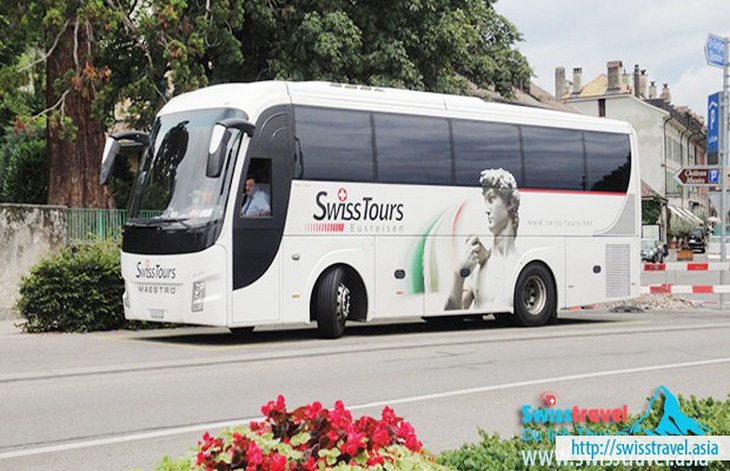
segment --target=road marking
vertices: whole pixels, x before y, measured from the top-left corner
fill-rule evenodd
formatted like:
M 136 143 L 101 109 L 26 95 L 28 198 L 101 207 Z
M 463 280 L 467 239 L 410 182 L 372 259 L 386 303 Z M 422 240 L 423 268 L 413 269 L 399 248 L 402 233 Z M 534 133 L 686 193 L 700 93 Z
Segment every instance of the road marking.
M 372 402 L 349 406 L 349 410 L 357 410 L 427 401 L 465 395 L 488 392 L 567 381 L 582 380 L 603 377 L 663 370 L 714 365 L 730 363 L 730 357 L 707 360 L 640 367 L 570 375 L 470 388 Z M 43 454 L 81 449 L 177 435 L 181 434 L 206 431 L 225 428 L 246 423 L 252 420 L 263 420 L 263 417 L 250 417 L 234 420 L 170 428 L 161 430 L 55 445 L 0 453 L 0 460 L 33 456 Z
M 208 367 L 216 365 L 285 360 L 291 358 L 317 357 L 333 355 L 353 355 L 361 353 L 420 349 L 504 342 L 528 342 L 536 340 L 550 340 L 563 341 L 569 338 L 621 335 L 636 335 L 649 333 L 715 329 L 730 329 L 730 323 L 715 323 L 711 324 L 691 324 L 630 330 L 620 328 L 605 330 L 587 329 L 582 325 L 565 326 L 565 331 L 550 332 L 530 334 L 519 328 L 505 330 L 508 334 L 489 337 L 481 335 L 484 331 L 473 331 L 473 334 L 458 340 L 443 340 L 440 332 L 433 335 L 427 334 L 412 341 L 410 336 L 393 336 L 390 343 L 382 344 L 366 344 L 362 342 L 341 342 L 337 345 L 321 340 L 310 349 L 298 348 L 282 351 L 257 350 L 253 349 L 237 355 L 204 356 L 155 362 L 107 365 L 38 371 L 34 371 L 0 374 L 0 383 L 54 379 L 106 374 L 133 373 L 163 369 Z M 646 321 L 637 320 L 633 321 L 619 321 L 614 324 L 623 326 L 649 323 Z M 260 343 L 266 347 L 271 344 Z

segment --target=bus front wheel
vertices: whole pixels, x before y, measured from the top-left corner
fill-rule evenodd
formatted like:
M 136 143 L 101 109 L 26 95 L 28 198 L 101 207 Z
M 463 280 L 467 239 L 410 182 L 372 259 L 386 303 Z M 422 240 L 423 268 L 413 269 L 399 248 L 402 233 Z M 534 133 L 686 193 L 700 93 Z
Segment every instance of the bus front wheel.
M 335 267 L 325 273 L 317 286 L 314 306 L 317 323 L 318 333 L 321 338 L 334 339 L 341 337 L 345 329 L 345 323 L 350 313 L 352 293 L 350 284 L 347 279 L 346 270 L 341 267 Z
M 529 265 L 521 272 L 515 285 L 514 300 L 514 320 L 520 325 L 526 327 L 535 327 L 544 325 L 551 321 L 556 315 L 557 309 L 556 289 L 551 273 L 546 266 L 537 263 Z

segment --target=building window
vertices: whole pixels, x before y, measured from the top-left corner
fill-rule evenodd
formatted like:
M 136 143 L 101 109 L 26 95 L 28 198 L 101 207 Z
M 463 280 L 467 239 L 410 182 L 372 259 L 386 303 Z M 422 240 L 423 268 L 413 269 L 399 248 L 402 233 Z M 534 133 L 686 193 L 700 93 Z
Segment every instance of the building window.
M 605 117 L 606 115 L 606 100 L 604 99 L 599 99 L 598 102 L 598 116 L 601 117 Z

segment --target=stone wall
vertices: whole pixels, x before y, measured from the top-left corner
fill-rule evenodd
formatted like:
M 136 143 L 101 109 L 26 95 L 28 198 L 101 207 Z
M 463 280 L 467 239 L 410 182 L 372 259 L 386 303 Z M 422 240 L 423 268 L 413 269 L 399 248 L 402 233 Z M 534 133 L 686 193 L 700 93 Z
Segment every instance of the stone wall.
M 13 318 L 19 316 L 12 309 L 18 298 L 18 293 L 21 277 L 28 274 L 29 270 L 42 257 L 50 252 L 56 251 L 66 243 L 66 208 L 57 206 L 40 206 L 28 205 L 0 204 L 0 319 Z

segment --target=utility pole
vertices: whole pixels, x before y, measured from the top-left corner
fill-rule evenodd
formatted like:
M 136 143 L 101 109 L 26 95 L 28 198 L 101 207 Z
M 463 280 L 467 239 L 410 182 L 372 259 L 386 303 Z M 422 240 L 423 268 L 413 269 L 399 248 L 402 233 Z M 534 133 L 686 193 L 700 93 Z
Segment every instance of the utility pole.
M 723 68 L 723 85 L 720 102 L 720 121 L 718 145 L 718 153 L 721 178 L 721 196 L 720 211 L 721 229 L 720 233 L 721 239 L 721 262 L 727 262 L 726 226 L 727 222 L 728 204 L 727 198 L 728 180 L 727 174 L 728 168 L 728 156 L 730 139 L 728 137 L 728 126 L 730 122 L 729 112 L 730 108 L 730 91 L 729 87 L 730 77 L 730 38 L 709 34 L 705 46 L 705 53 L 707 65 Z M 720 274 L 720 284 L 725 285 L 725 269 Z M 720 308 L 724 310 L 724 295 L 720 295 Z

